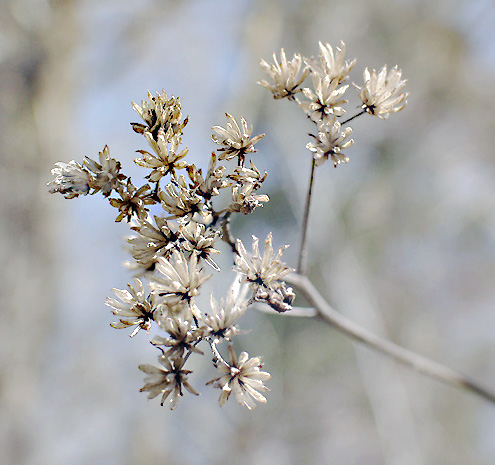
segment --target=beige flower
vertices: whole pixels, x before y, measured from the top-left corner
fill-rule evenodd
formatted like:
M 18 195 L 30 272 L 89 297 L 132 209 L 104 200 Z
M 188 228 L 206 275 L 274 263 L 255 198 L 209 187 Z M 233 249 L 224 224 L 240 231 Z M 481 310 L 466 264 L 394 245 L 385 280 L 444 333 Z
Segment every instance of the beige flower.
M 142 118 L 146 125 L 135 123 L 131 123 L 135 132 L 142 134 L 146 131 L 149 131 L 154 139 L 157 140 L 159 130 L 162 129 L 167 141 L 174 135 L 180 136 L 182 133 L 182 129 L 187 125 L 188 118 L 181 122 L 182 117 L 180 99 L 172 97 L 168 99 L 166 92 L 163 90 L 161 94 L 157 92 L 155 97 L 148 91 L 148 100 L 143 100 L 140 106 L 134 103 L 132 105 L 137 114 Z
M 206 199 L 210 199 L 214 196 L 218 195 L 220 190 L 228 186 L 229 182 L 224 177 L 226 166 L 216 166 L 216 155 L 213 151 L 207 172 L 205 177 L 203 179 L 202 170 L 197 168 L 194 164 L 186 166 L 187 171 L 191 181 L 190 188 L 194 190 L 195 193 Z
M 226 128 L 219 126 L 214 126 L 212 129 L 218 134 L 213 134 L 212 138 L 217 144 L 223 147 L 217 150 L 220 152 L 219 156 L 219 160 L 227 160 L 235 157 L 239 157 L 239 164 L 243 165 L 246 154 L 256 152 L 254 145 L 265 135 L 263 134 L 251 138 L 253 127 L 248 125 L 245 119 L 241 117 L 241 124 L 240 128 L 235 120 L 230 114 L 226 113 L 227 121 Z
M 284 49 L 281 49 L 280 58 L 280 64 L 275 53 L 273 55 L 274 64 L 268 63 L 262 59 L 260 65 L 263 70 L 269 77 L 271 82 L 264 80 L 259 81 L 259 84 L 271 91 L 275 99 L 287 98 L 292 99 L 298 88 L 306 78 L 309 72 L 309 68 L 304 67 L 301 73 L 302 59 L 299 54 L 295 54 L 291 61 L 287 61 Z
M 237 166 L 234 170 L 232 174 L 228 175 L 228 178 L 232 180 L 241 185 L 248 184 L 253 185 L 254 190 L 258 189 L 265 180 L 267 176 L 266 170 L 263 175 L 261 173 L 258 168 L 257 168 L 250 159 L 251 168 L 247 168 L 244 166 Z
M 256 406 L 256 402 L 265 403 L 267 399 L 260 393 L 270 390 L 263 384 L 271 378 L 270 374 L 261 370 L 262 365 L 260 357 L 249 358 L 248 353 L 242 352 L 238 359 L 231 345 L 229 345 L 229 349 L 230 363 L 226 365 L 222 363 L 218 366 L 221 376 L 210 381 L 206 384 L 212 384 L 222 390 L 219 400 L 220 406 L 223 406 L 233 392 L 238 403 L 245 406 L 251 410 Z
M 164 257 L 168 258 L 171 254 L 172 250 L 177 246 L 176 241 L 179 236 L 170 229 L 167 220 L 154 216 L 157 227 L 145 220 L 140 221 L 138 225 L 131 228 L 139 234 L 128 239 L 130 246 L 130 252 L 139 265 L 146 269 L 150 270 L 154 269 L 158 257 Z
M 246 183 L 240 186 L 234 186 L 232 189 L 232 198 L 233 202 L 227 207 L 227 211 L 236 213 L 240 212 L 246 215 L 252 213 L 256 208 L 264 206 L 262 202 L 268 202 L 269 198 L 267 195 L 261 194 L 256 195 L 252 193 L 257 186 L 257 184 Z
M 352 62 L 345 61 L 346 48 L 345 43 L 341 40 L 341 47 L 336 47 L 336 51 L 335 54 L 331 45 L 319 42 L 319 60 L 311 59 L 305 59 L 306 64 L 311 68 L 312 72 L 319 74 L 322 77 L 326 76 L 331 80 L 336 80 L 339 84 L 346 80 L 351 70 L 354 66 L 356 62 L 355 58 Z
M 303 88 L 303 94 L 309 100 L 298 102 L 300 107 L 305 111 L 312 120 L 316 122 L 321 121 L 331 116 L 339 116 L 344 115 L 345 111 L 342 105 L 348 102 L 342 97 L 349 86 L 345 85 L 337 89 L 338 83 L 336 79 L 332 80 L 327 76 L 323 77 L 314 73 L 312 79 L 315 92 L 308 88 Z
M 99 151 L 99 163 L 86 156 L 84 162 L 84 166 L 96 176 L 92 181 L 91 187 L 95 188 L 95 192 L 101 190 L 102 194 L 106 196 L 110 195 L 113 189 L 119 186 L 121 180 L 126 179 L 125 175 L 119 173 L 121 166 L 120 162 L 110 157 L 109 149 L 106 145 L 101 153 Z
M 183 387 L 193 395 L 200 395 L 187 381 L 187 375 L 192 372 L 188 370 L 183 370 L 184 358 L 176 358 L 170 359 L 161 354 L 157 360 L 165 369 L 146 364 L 139 366 L 139 369 L 148 375 L 145 379 L 145 384 L 140 390 L 141 392 L 148 391 L 149 393 L 148 398 L 151 399 L 161 394 L 161 405 L 163 406 L 167 398 L 172 394 L 170 401 L 170 409 L 172 410 L 178 405 L 179 397 L 183 395 Z
M 204 260 L 217 271 L 221 270 L 211 257 L 210 255 L 219 253 L 219 251 L 214 248 L 214 243 L 220 233 L 211 229 L 207 230 L 204 225 L 192 221 L 184 225 L 181 225 L 179 232 L 185 241 L 183 244 L 184 249 L 195 254 L 200 258 Z
M 362 107 L 367 113 L 377 116 L 382 119 L 388 118 L 390 114 L 400 111 L 406 106 L 409 93 L 402 92 L 406 84 L 407 80 L 401 80 L 402 75 L 402 71 L 395 67 L 391 69 L 387 74 L 387 66 L 384 66 L 378 74 L 375 70 L 370 73 L 367 67 L 364 72 L 364 83 L 363 87 L 355 87 L 360 90 L 359 97 L 363 103 Z
M 133 337 L 141 329 L 145 329 L 148 333 L 151 328 L 151 324 L 154 319 L 154 310 L 152 302 L 147 299 L 143 284 L 137 277 L 134 281 L 134 287 L 128 284 L 128 290 L 112 289 L 120 301 L 112 298 L 107 298 L 106 305 L 114 309 L 112 314 L 122 317 L 118 322 L 111 323 L 112 328 L 121 329 L 136 326 L 130 336 Z
M 307 148 L 314 153 L 314 157 L 317 166 L 321 165 L 330 157 L 333 162 L 335 167 L 342 162 L 347 163 L 349 159 L 342 152 L 342 150 L 348 148 L 354 143 L 354 139 L 344 140 L 350 135 L 353 130 L 349 127 L 345 128 L 343 132 L 340 133 L 341 125 L 335 118 L 327 124 L 325 124 L 320 126 L 320 131 L 314 141 L 307 144 Z
M 58 192 L 64 195 L 66 199 L 71 199 L 81 195 L 88 195 L 93 180 L 89 172 L 82 166 L 74 160 L 73 160 L 68 163 L 61 162 L 55 163 L 55 167 L 50 172 L 57 177 L 47 184 L 50 193 L 54 193 Z
M 163 177 L 169 174 L 174 177 L 176 176 L 176 171 L 185 168 L 188 163 L 182 159 L 188 154 L 188 147 L 180 152 L 178 149 L 180 142 L 179 138 L 176 134 L 167 141 L 164 131 L 160 128 L 155 142 L 150 132 L 146 131 L 144 134 L 149 144 L 155 152 L 155 155 L 145 151 L 139 150 L 138 152 L 142 154 L 143 158 L 133 159 L 137 165 L 145 168 L 149 168 L 153 170 L 147 177 L 151 182 L 157 182 Z
M 206 275 L 204 271 L 198 267 L 198 257 L 194 253 L 187 259 L 182 251 L 174 251 L 172 257 L 168 260 L 159 256 L 155 270 L 156 274 L 151 278 L 150 288 L 157 304 L 172 305 L 176 305 L 183 302 L 192 306 L 194 297 L 199 294 L 199 287 L 212 275 Z
M 247 294 L 248 286 L 241 284 L 240 276 L 237 276 L 228 291 L 225 299 L 220 299 L 219 303 L 211 294 L 210 301 L 210 306 L 211 310 L 203 316 L 204 323 L 210 327 L 211 335 L 217 341 L 222 338 L 229 339 L 240 332 L 235 325 L 236 321 L 244 314 L 248 306 Z
M 166 219 L 174 219 L 184 217 L 190 218 L 197 213 L 202 215 L 203 199 L 187 186 L 184 176 L 181 175 L 177 180 L 166 185 L 159 195 L 163 209 L 171 215 Z
M 272 234 L 270 233 L 266 238 L 263 256 L 260 255 L 258 238 L 253 236 L 252 254 L 248 254 L 242 242 L 237 239 L 237 246 L 238 254 L 235 259 L 235 265 L 234 270 L 241 273 L 245 281 L 251 284 L 251 286 L 255 291 L 260 286 L 271 287 L 293 270 L 280 261 L 283 251 L 289 246 L 281 247 L 275 255 L 272 245 Z
M 203 333 L 201 329 L 193 328 L 190 321 L 177 317 L 169 317 L 164 319 L 158 319 L 159 326 L 169 333 L 169 337 L 157 336 L 151 341 L 152 345 L 170 347 L 163 355 L 166 357 L 175 358 L 182 358 L 185 351 L 203 354 L 203 352 L 196 347 L 196 344 L 202 340 Z
M 132 183 L 130 178 L 128 178 L 126 188 L 119 189 L 118 193 L 119 193 L 122 199 L 110 199 L 110 204 L 119 210 L 120 214 L 116 217 L 116 222 L 120 222 L 127 216 L 127 222 L 131 220 L 132 215 L 141 220 L 144 220 L 147 216 L 148 209 L 145 208 L 145 205 L 153 204 L 154 202 L 149 195 L 149 185 L 147 184 L 137 189 Z

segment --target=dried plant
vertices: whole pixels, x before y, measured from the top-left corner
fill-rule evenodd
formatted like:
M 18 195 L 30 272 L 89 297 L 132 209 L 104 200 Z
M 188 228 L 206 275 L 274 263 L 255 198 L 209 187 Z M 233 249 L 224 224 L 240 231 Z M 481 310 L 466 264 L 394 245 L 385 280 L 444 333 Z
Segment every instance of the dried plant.
M 87 158 L 82 162 L 57 163 L 52 171 L 55 178 L 48 184 L 51 193 L 59 192 L 69 199 L 101 192 L 118 211 L 116 222 L 126 220 L 135 234 L 128 239 L 131 257 L 130 268 L 139 276 L 127 290 L 113 289 L 117 299 L 108 297 L 107 304 L 119 319 L 111 325 L 118 329 L 131 328 L 131 337 L 141 330 L 162 332 L 152 337 L 151 342 L 158 350 L 159 367 L 146 364 L 139 367 L 147 376 L 142 391 L 147 391 L 150 399 L 161 395 L 161 405 L 167 400 L 171 409 L 175 408 L 185 390 L 196 396 L 199 392 L 188 382 L 192 371 L 184 368 L 191 356 L 206 357 L 203 349 L 208 348 L 216 374 L 207 384 L 220 389 L 219 404 L 224 405 L 233 391 L 235 400 L 252 410 L 258 402 L 266 403 L 268 373 L 262 370 L 261 358 L 234 352 L 233 339 L 240 334 L 239 321 L 254 303 L 263 305 L 279 314 L 290 315 L 296 297 L 293 287 L 314 307 L 306 314 L 319 318 L 353 339 L 382 352 L 412 368 L 443 381 L 469 390 L 491 401 L 495 401 L 495 396 L 460 374 L 370 333 L 333 310 L 306 276 L 306 236 L 315 170 L 330 159 L 335 167 L 349 161 L 348 150 L 355 141 L 349 137 L 352 130 L 347 124 L 357 117 L 367 114 L 383 119 L 405 107 L 408 95 L 400 69 L 364 71 L 364 85 L 356 86 L 361 104 L 355 116 L 345 118 L 349 85 L 345 84 L 357 60 L 347 61 L 344 42 L 338 47 L 320 43 L 318 58 L 296 55 L 289 62 L 282 48 L 279 62 L 275 53 L 272 65 L 261 59 L 261 66 L 269 79 L 258 82 L 272 93 L 275 99 L 286 99 L 295 103 L 315 126 L 317 132 L 307 144 L 311 162 L 311 171 L 304 213 L 297 272 L 282 261 L 284 246 L 274 253 L 272 233 L 267 236 L 261 253 L 258 238 L 254 236 L 250 252 L 229 230 L 232 214 L 250 215 L 269 201 L 268 195 L 258 193 L 267 175 L 259 170 L 252 161 L 246 167 L 246 158 L 257 152 L 256 145 L 264 134 L 253 136 L 253 128 L 242 117 L 239 122 L 226 112 L 226 127 L 214 126 L 212 138 L 219 147 L 212 154 L 205 174 L 187 159 L 188 149 L 182 147 L 182 137 L 189 118 L 183 118 L 180 100 L 161 92 L 133 106 L 144 123 L 131 123 L 133 130 L 143 136 L 151 151 L 139 150 L 141 157 L 134 160 L 137 165 L 148 170 L 145 184 L 136 187 L 121 170 L 121 163 L 111 157 L 108 147 L 104 148 L 97 161 Z M 196 301 L 203 284 L 221 270 L 214 258 L 219 252 L 217 241 L 227 242 L 234 257 L 234 279 L 225 297 L 218 299 L 211 295 L 209 308 L 200 308 Z M 312 87 L 303 87 L 308 77 Z M 228 358 L 221 354 L 227 348 Z M 225 190 L 231 195 L 218 195 Z

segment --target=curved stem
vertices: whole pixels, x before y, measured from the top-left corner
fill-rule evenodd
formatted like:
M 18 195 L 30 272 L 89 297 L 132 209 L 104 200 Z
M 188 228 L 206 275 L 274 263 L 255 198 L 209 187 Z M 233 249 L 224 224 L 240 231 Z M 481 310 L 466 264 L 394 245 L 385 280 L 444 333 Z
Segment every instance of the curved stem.
M 307 252 L 306 246 L 307 238 L 307 234 L 309 219 L 309 212 L 311 203 L 313 183 L 314 179 L 314 174 L 316 163 L 314 158 L 312 158 L 312 162 L 311 169 L 309 185 L 306 200 L 304 213 L 303 217 L 302 228 L 302 235 L 300 248 L 299 253 L 297 271 L 299 274 L 304 275 L 306 270 Z
M 390 357 L 406 366 L 432 378 L 471 392 L 495 404 L 495 393 L 488 391 L 466 376 L 438 363 L 397 345 L 370 332 L 351 321 L 331 307 L 318 291 L 307 277 L 299 274 L 292 274 L 284 278 L 287 282 L 297 287 L 301 293 L 316 310 L 319 317 L 339 331 L 352 339 L 378 351 Z
M 209 341 L 212 352 L 216 361 L 225 365 L 226 366 L 230 366 L 221 355 L 218 350 L 215 342 L 210 337 Z

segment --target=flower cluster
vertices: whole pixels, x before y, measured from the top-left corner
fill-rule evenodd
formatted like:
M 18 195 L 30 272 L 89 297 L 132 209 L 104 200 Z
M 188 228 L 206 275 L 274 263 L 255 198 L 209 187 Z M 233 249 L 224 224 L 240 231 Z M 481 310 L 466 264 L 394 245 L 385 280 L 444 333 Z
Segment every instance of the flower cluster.
M 258 193 L 266 177 L 247 157 L 256 152 L 256 145 L 264 135 L 253 136 L 253 128 L 242 117 L 239 122 L 228 113 L 225 127 L 214 126 L 212 138 L 219 147 L 211 155 L 206 172 L 187 161 L 188 149 L 182 147 L 182 135 L 189 118 L 183 118 L 180 100 L 161 92 L 133 107 L 144 123 L 131 123 L 134 131 L 144 137 L 150 149 L 138 150 L 139 156 L 133 162 L 148 171 L 144 185 L 135 185 L 121 171 L 121 163 L 110 157 L 107 146 L 99 155 L 98 162 L 86 157 L 82 165 L 74 161 L 56 164 L 52 172 L 56 178 L 49 183 L 50 193 L 58 192 L 69 198 L 101 192 L 118 211 L 117 221 L 127 220 L 134 234 L 128 238 L 128 248 L 132 258 L 130 266 L 137 276 L 127 289 L 114 289 L 115 298 L 108 298 L 106 302 L 118 319 L 111 326 L 118 329 L 131 328 L 130 337 L 135 336 L 141 329 L 148 333 L 157 331 L 150 341 L 158 351 L 159 367 L 144 364 L 139 367 L 147 376 L 142 391 L 148 392 L 149 398 L 160 396 L 162 405 L 167 401 L 173 410 L 184 392 L 199 395 L 189 382 L 191 371 L 185 368 L 190 356 L 204 356 L 203 344 L 211 350 L 214 366 L 221 374 L 207 383 L 221 389 L 219 403 L 223 406 L 232 391 L 236 400 L 250 409 L 258 402 L 265 402 L 266 382 L 271 375 L 261 370 L 261 357 L 250 357 L 244 351 L 237 358 L 232 345 L 233 338 L 242 333 L 237 323 L 253 302 L 263 302 L 279 312 L 290 310 L 295 294 L 282 280 L 291 269 L 281 262 L 282 248 L 274 255 L 271 234 L 267 238 L 263 258 L 258 251 L 258 239 L 254 238 L 252 256 L 247 253 L 243 244 L 232 237 L 229 226 L 234 213 L 250 214 L 269 200 L 268 195 Z M 218 299 L 211 295 L 209 308 L 200 308 L 197 301 L 202 285 L 220 268 L 214 259 L 219 252 L 217 242 L 224 240 L 236 255 L 236 276 L 225 297 Z M 220 351 L 222 344 L 228 344 L 228 357 L 224 358 Z M 218 195 L 225 190 L 228 195 Z
M 347 163 L 350 159 L 342 152 L 354 144 L 354 140 L 348 138 L 352 131 L 350 127 L 341 130 L 344 125 L 356 117 L 366 113 L 385 120 L 392 113 L 402 110 L 407 102 L 408 93 L 403 91 L 406 83 L 402 78 L 402 72 L 395 67 L 388 73 L 385 65 L 379 73 L 365 69 L 363 86 L 354 85 L 358 91 L 358 96 L 361 101 L 361 112 L 343 121 L 338 120 L 346 114 L 345 105 L 349 102 L 344 97 L 350 85 L 344 84 L 357 60 L 346 61 L 346 45 L 342 41 L 339 47 L 334 48 L 330 45 L 319 42 L 319 54 L 317 58 L 307 58 L 295 53 L 293 60 L 288 61 L 284 49 L 281 50 L 281 59 L 279 64 L 275 53 L 273 65 L 261 60 L 261 68 L 268 76 L 270 80 L 262 80 L 258 83 L 271 91 L 275 99 L 287 98 L 296 102 L 306 115 L 317 127 L 318 133 L 306 147 L 312 152 L 316 166 L 320 165 L 330 158 L 335 167 L 341 163 Z M 302 87 L 307 75 L 311 75 L 312 88 Z M 301 70 L 303 61 L 306 66 Z
M 52 171 L 54 178 L 48 185 L 51 193 L 59 193 L 70 199 L 100 192 L 118 212 L 116 222 L 127 221 L 133 233 L 127 240 L 131 259 L 129 266 L 135 273 L 134 283 L 125 289 L 114 289 L 115 298 L 108 298 L 106 302 L 118 319 L 110 325 L 117 329 L 131 329 L 130 337 L 142 332 L 158 331 L 150 341 L 157 350 L 159 367 L 146 364 L 138 366 L 146 375 L 143 391 L 151 398 L 159 397 L 173 409 L 186 391 L 194 395 L 199 394 L 189 381 L 192 371 L 186 368 L 191 357 L 203 357 L 209 348 L 217 375 L 206 383 L 220 389 L 219 404 L 223 405 L 233 394 L 238 403 L 252 410 L 258 402 L 266 402 L 268 373 L 263 371 L 261 357 L 250 357 L 246 351 L 236 355 L 232 339 L 243 333 L 237 324 L 253 303 L 258 302 L 278 313 L 290 312 L 295 298 L 294 291 L 283 279 L 294 270 L 281 261 L 285 246 L 274 251 L 272 233 L 267 236 L 261 253 L 258 238 L 254 236 L 250 252 L 230 232 L 230 220 L 236 214 L 249 215 L 269 201 L 269 196 L 259 192 L 267 176 L 249 159 L 257 150 L 256 145 L 265 134 L 253 135 L 253 128 L 244 118 L 236 119 L 226 112 L 226 125 L 213 127 L 212 141 L 217 144 L 205 171 L 188 161 L 188 148 L 182 145 L 183 132 L 189 120 L 183 117 L 180 100 L 162 91 L 132 106 L 143 122 L 131 123 L 133 130 L 144 138 L 148 149 L 139 151 L 134 163 L 148 171 L 141 186 L 121 172 L 121 163 L 112 157 L 106 145 L 96 160 L 86 157 L 83 162 L 56 163 Z M 279 61 L 274 53 L 272 65 L 262 59 L 261 66 L 270 79 L 259 81 L 278 99 L 286 98 L 296 103 L 318 130 L 307 146 L 313 157 L 313 169 L 329 159 L 336 165 L 348 162 L 347 149 L 355 142 L 348 137 L 352 131 L 346 124 L 357 116 L 368 114 L 384 119 L 405 107 L 408 94 L 404 92 L 405 83 L 400 70 L 364 71 L 364 84 L 358 90 L 360 113 L 342 121 L 346 111 L 347 79 L 356 62 L 346 60 L 345 43 L 334 49 L 331 45 L 320 43 L 318 58 L 306 58 L 296 53 L 290 61 L 282 48 Z M 203 308 L 197 298 L 205 282 L 220 271 L 216 257 L 220 252 L 219 241 L 226 241 L 235 256 L 235 278 L 226 295 L 218 299 L 211 295 L 209 308 Z M 312 87 L 302 86 L 309 75 Z M 226 348 L 228 357 L 221 355 Z

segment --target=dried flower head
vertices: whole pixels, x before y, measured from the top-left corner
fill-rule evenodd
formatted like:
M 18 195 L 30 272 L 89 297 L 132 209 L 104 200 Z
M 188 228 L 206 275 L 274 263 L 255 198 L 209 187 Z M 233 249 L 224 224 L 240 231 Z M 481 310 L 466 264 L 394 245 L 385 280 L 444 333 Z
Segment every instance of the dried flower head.
M 194 253 L 187 259 L 183 252 L 174 250 L 170 260 L 160 257 L 155 268 L 156 272 L 150 284 L 150 288 L 157 304 L 172 305 L 176 305 L 182 303 L 192 305 L 194 297 L 199 294 L 199 287 L 212 275 L 206 275 L 204 271 L 198 266 L 198 258 Z
M 202 224 L 192 221 L 186 224 L 180 226 L 179 232 L 184 240 L 183 245 L 184 249 L 195 254 L 200 258 L 204 260 L 217 271 L 221 270 L 211 257 L 212 254 L 217 254 L 220 252 L 213 247 L 215 240 L 219 237 L 219 232 L 212 229 L 208 229 Z
M 210 334 L 216 341 L 224 338 L 229 340 L 239 332 L 238 328 L 234 326 L 236 322 L 245 312 L 248 306 L 247 293 L 248 289 L 247 285 L 242 285 L 239 274 L 228 290 L 226 298 L 218 302 L 211 294 L 210 301 L 211 310 L 203 316 L 203 321 L 210 329 Z
M 188 154 L 188 147 L 180 152 L 178 149 L 180 143 L 179 136 L 174 135 L 167 140 L 164 131 L 160 127 L 156 141 L 148 130 L 144 134 L 149 144 L 155 152 L 155 155 L 143 150 L 137 151 L 142 154 L 143 158 L 133 159 L 137 165 L 145 168 L 149 168 L 153 170 L 146 178 L 153 182 L 157 182 L 163 177 L 169 174 L 174 177 L 176 176 L 176 171 L 185 168 L 188 163 L 182 159 Z
M 134 287 L 128 284 L 128 290 L 112 289 L 120 301 L 112 298 L 107 298 L 106 305 L 114 309 L 113 314 L 121 317 L 120 321 L 111 323 L 112 328 L 121 329 L 136 326 L 134 330 L 130 335 L 132 338 L 141 328 L 149 332 L 151 328 L 151 324 L 154 319 L 154 308 L 151 299 L 147 298 L 142 282 L 137 277 L 134 281 Z
M 367 67 L 364 72 L 364 83 L 363 87 L 355 87 L 360 90 L 359 97 L 363 103 L 362 107 L 367 113 L 377 116 L 382 119 L 388 118 L 391 113 L 395 113 L 401 110 L 406 106 L 409 93 L 403 91 L 407 81 L 401 79 L 402 75 L 402 71 L 395 67 L 391 69 L 387 74 L 387 66 L 384 66 L 378 74 L 375 70 L 370 73 Z
M 342 97 L 349 86 L 347 85 L 337 88 L 338 84 L 338 80 L 332 80 L 327 76 L 323 76 L 313 73 L 312 79 L 315 92 L 308 88 L 302 89 L 304 96 L 309 100 L 298 102 L 300 107 L 305 111 L 312 120 L 316 122 L 324 120 L 330 116 L 339 116 L 344 115 L 345 111 L 342 105 L 348 102 Z
M 130 251 L 133 257 L 139 265 L 148 270 L 153 270 L 159 256 L 169 258 L 173 249 L 177 247 L 176 241 L 179 236 L 171 230 L 167 220 L 154 216 L 156 227 L 148 221 L 144 220 L 139 221 L 139 225 L 131 228 L 139 234 L 129 238 L 128 241 L 131 246 Z
M 181 136 L 182 130 L 188 122 L 188 118 L 181 122 L 182 117 L 180 99 L 172 97 L 168 99 L 166 92 L 163 90 L 161 94 L 157 92 L 155 97 L 148 91 L 148 100 L 143 100 L 141 106 L 132 103 L 133 108 L 146 124 L 132 123 L 133 128 L 135 132 L 142 134 L 148 130 L 156 141 L 159 130 L 162 129 L 167 140 L 174 135 Z
M 262 176 L 261 171 L 255 166 L 251 160 L 250 161 L 251 168 L 247 168 L 244 166 L 237 166 L 234 170 L 232 174 L 228 175 L 228 178 L 236 182 L 241 185 L 248 184 L 254 185 L 253 186 L 254 191 L 259 188 L 265 180 L 267 176 L 266 170 Z
M 336 80 L 339 84 L 345 81 L 356 62 L 356 60 L 349 62 L 345 60 L 346 48 L 345 43 L 341 40 L 341 47 L 336 47 L 336 51 L 335 54 L 332 45 L 319 42 L 319 60 L 311 59 L 305 59 L 306 64 L 310 67 L 312 72 L 317 74 L 322 77 L 326 76 L 331 80 Z
M 254 300 L 265 303 L 271 307 L 274 310 L 281 313 L 291 310 L 296 296 L 292 288 L 288 286 L 285 282 L 277 282 L 272 284 L 269 288 L 261 286 L 257 289 L 253 297 Z
M 118 192 L 122 199 L 110 199 L 110 204 L 119 210 L 120 212 L 115 221 L 119 222 L 126 218 L 130 222 L 132 215 L 141 220 L 146 220 L 148 210 L 144 206 L 155 203 L 149 195 L 150 188 L 148 184 L 143 186 L 138 189 L 132 183 L 130 178 L 128 178 L 127 183 L 124 188 L 119 189 Z
M 245 406 L 250 410 L 256 407 L 256 402 L 265 403 L 267 399 L 260 393 L 270 391 L 263 383 L 270 379 L 270 374 L 261 370 L 262 365 L 260 357 L 249 358 L 248 352 L 242 352 L 238 359 L 231 345 L 229 345 L 229 349 L 230 364 L 219 364 L 218 369 L 222 375 L 210 381 L 206 384 L 212 384 L 222 390 L 219 400 L 220 406 L 223 406 L 233 392 L 238 403 Z
M 307 148 L 314 153 L 314 157 L 317 166 L 321 165 L 330 157 L 333 162 L 335 167 L 342 162 L 347 163 L 349 159 L 342 152 L 342 150 L 348 148 L 354 143 L 354 139 L 344 140 L 352 133 L 352 128 L 348 127 L 343 130 L 345 131 L 340 132 L 341 126 L 339 122 L 335 118 L 330 122 L 320 126 L 320 131 L 314 141 L 307 144 Z
M 168 317 L 164 319 L 158 319 L 158 323 L 162 329 L 169 333 L 169 337 L 165 337 L 157 336 L 150 342 L 154 345 L 159 346 L 170 347 L 167 351 L 162 354 L 166 357 L 175 358 L 182 358 L 185 352 L 185 351 L 197 353 L 203 355 L 203 352 L 196 347 L 196 344 L 202 340 L 203 332 L 202 330 L 194 327 L 189 320 L 184 320 L 180 317 Z
M 302 61 L 301 55 L 295 54 L 291 61 L 287 61 L 286 54 L 282 47 L 280 55 L 280 64 L 275 53 L 273 55 L 274 64 L 268 63 L 262 59 L 260 63 L 261 68 L 269 77 L 271 82 L 264 80 L 259 81 L 259 84 L 271 91 L 275 99 L 287 98 L 292 99 L 298 88 L 306 78 L 309 72 L 309 68 L 304 67 L 301 73 Z
M 187 377 L 192 371 L 182 369 L 184 362 L 184 358 L 175 358 L 171 359 L 160 354 L 158 361 L 165 369 L 146 364 L 139 366 L 139 369 L 148 375 L 145 379 L 145 384 L 140 390 L 141 392 L 148 391 L 149 393 L 148 398 L 151 399 L 161 394 L 161 405 L 163 406 L 167 398 L 172 394 L 170 401 L 170 409 L 173 410 L 177 405 L 179 400 L 179 396 L 183 396 L 183 387 L 193 395 L 200 395 L 188 382 Z
M 280 247 L 275 255 L 272 245 L 272 234 L 270 233 L 266 238 L 263 256 L 260 255 L 258 238 L 253 236 L 252 254 L 247 253 L 242 241 L 237 240 L 237 246 L 238 254 L 236 257 L 234 270 L 242 274 L 244 280 L 250 284 L 253 290 L 257 290 L 259 286 L 270 288 L 278 281 L 294 270 L 286 266 L 280 259 L 284 251 L 289 246 Z
M 117 188 L 120 183 L 119 181 L 124 179 L 127 177 L 120 173 L 121 164 L 115 159 L 110 157 L 109 149 L 106 145 L 101 153 L 99 151 L 99 163 L 86 156 L 84 162 L 84 166 L 95 175 L 91 187 L 95 189 L 95 192 L 101 190 L 102 194 L 106 196 L 110 195 L 113 189 Z
M 224 177 L 226 166 L 216 166 L 216 155 L 213 151 L 207 172 L 205 177 L 203 179 L 202 170 L 198 168 L 193 164 L 186 167 L 191 182 L 189 187 L 194 190 L 196 194 L 201 196 L 206 199 L 210 199 L 214 196 L 218 195 L 220 190 L 228 186 L 229 182 Z
M 75 161 L 73 160 L 68 163 L 61 162 L 55 163 L 55 167 L 50 172 L 57 177 L 47 184 L 50 193 L 54 193 L 58 192 L 64 195 L 68 200 L 79 196 L 80 195 L 88 195 L 92 182 L 92 178 L 89 172 L 85 168 Z
M 248 125 L 245 119 L 241 117 L 241 126 L 238 125 L 234 118 L 230 114 L 226 113 L 227 121 L 226 128 L 219 126 L 214 126 L 212 129 L 218 134 L 213 134 L 212 138 L 217 144 L 223 146 L 219 150 L 219 160 L 227 160 L 235 157 L 239 157 L 239 164 L 243 165 L 246 154 L 256 152 L 254 145 L 265 135 L 261 134 L 251 138 L 253 127 Z
M 164 190 L 160 191 L 159 196 L 163 209 L 171 215 L 166 219 L 171 219 L 182 218 L 189 219 L 196 214 L 202 214 L 203 202 L 204 199 L 187 186 L 184 176 L 181 175 L 177 180 L 166 185 Z
M 240 186 L 234 186 L 232 189 L 232 198 L 233 202 L 226 208 L 230 212 L 239 212 L 246 215 L 252 213 L 256 208 L 264 206 L 262 202 L 269 202 L 269 196 L 262 194 L 252 194 L 257 185 L 249 183 L 246 183 Z

